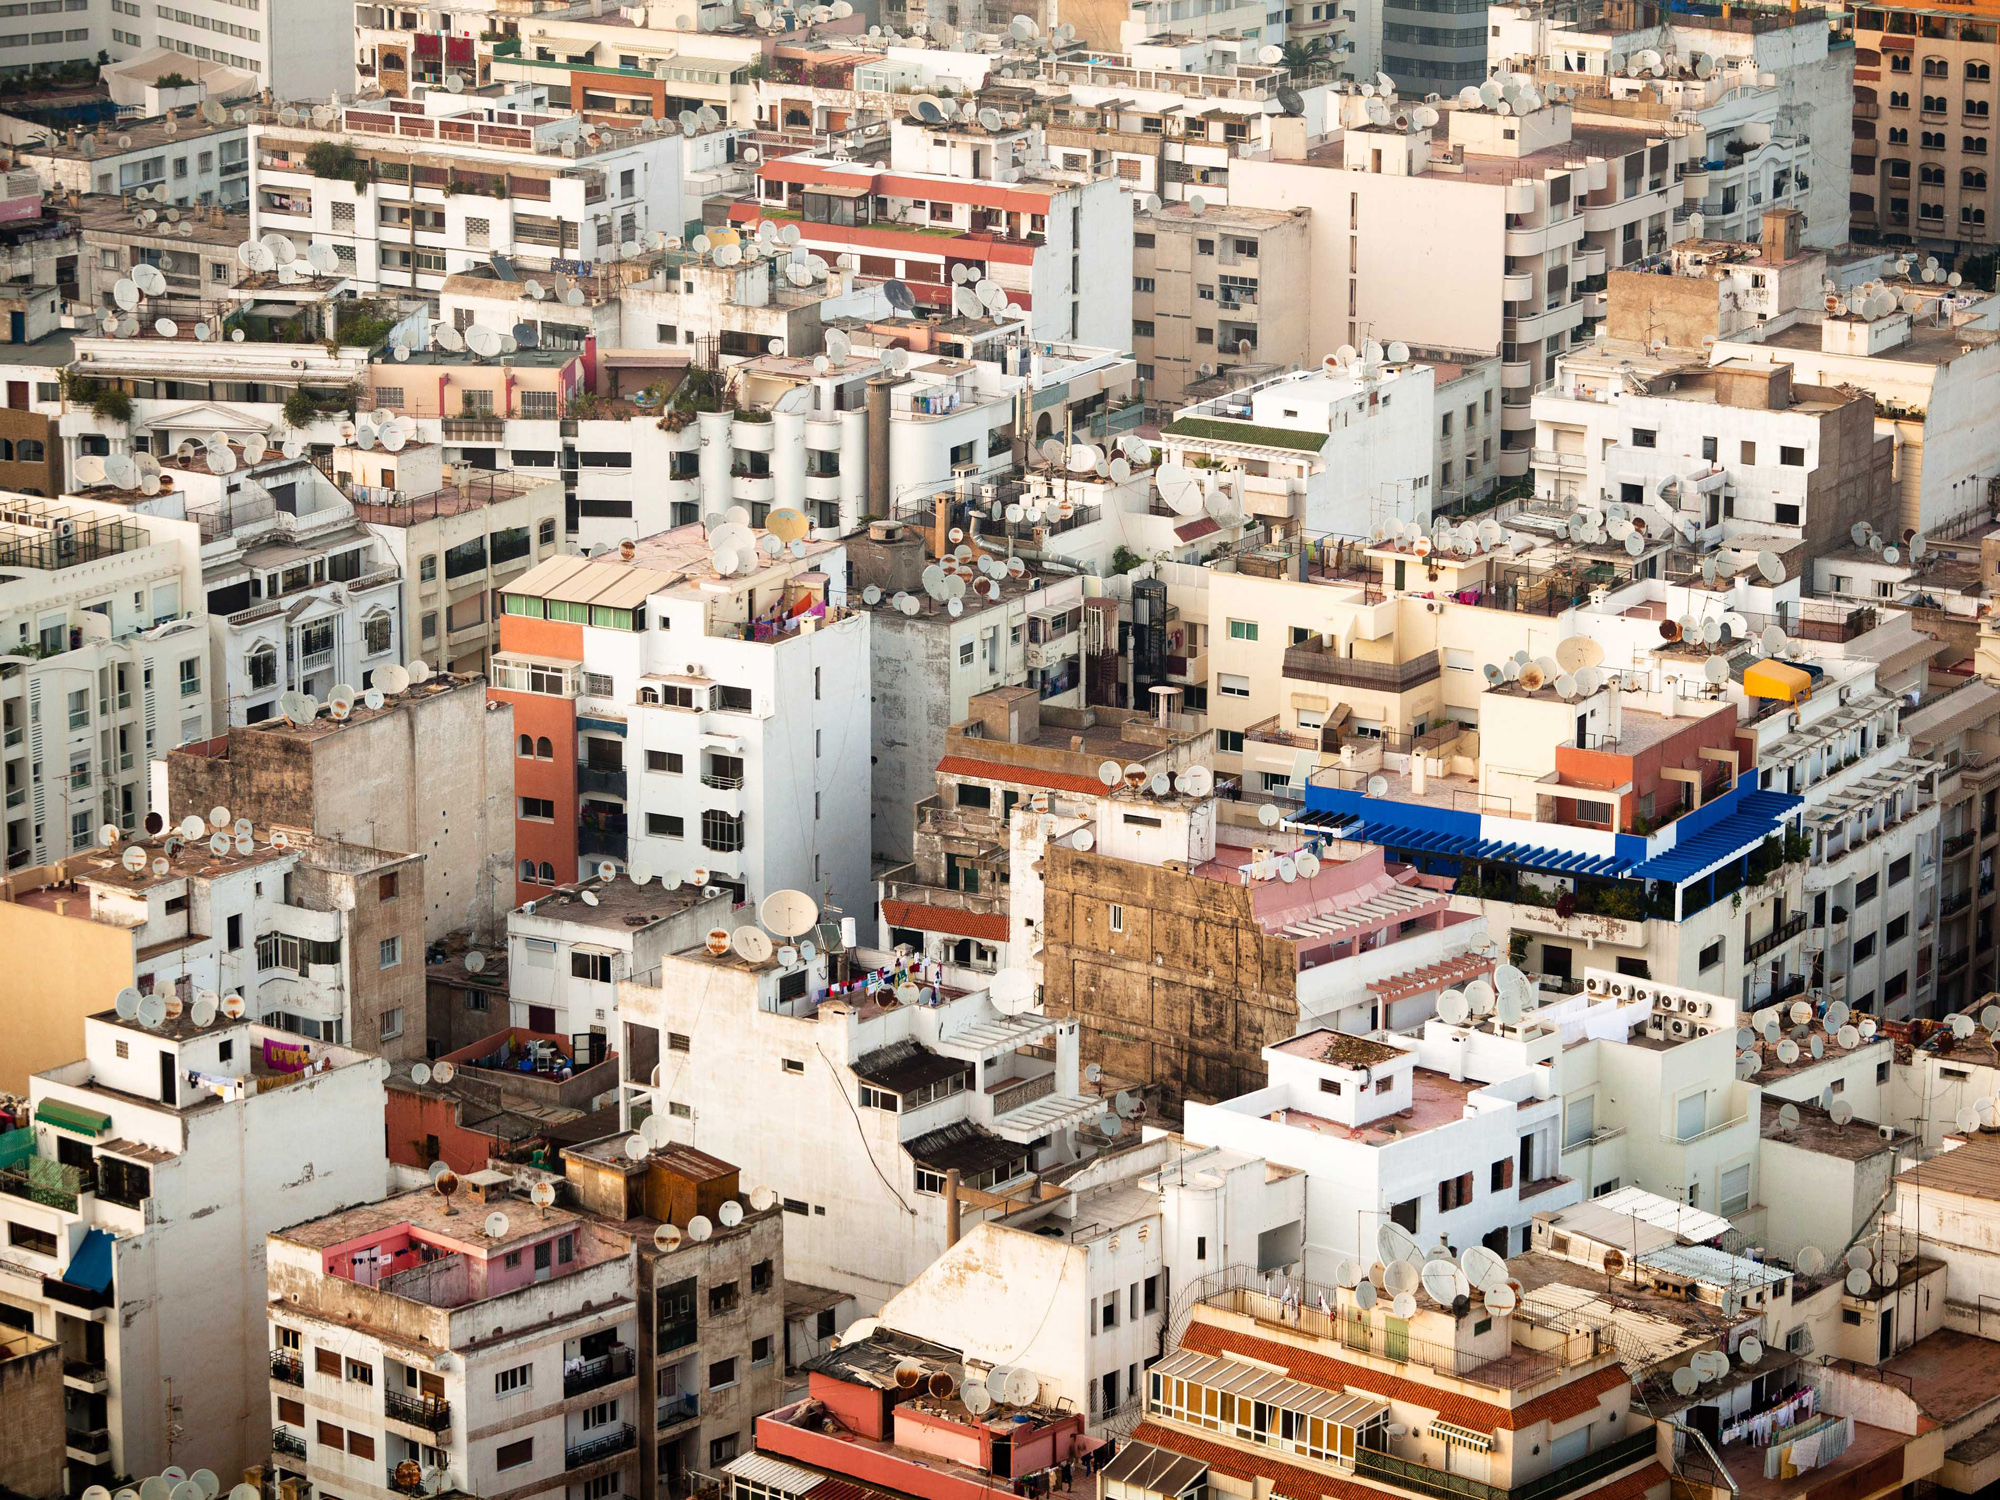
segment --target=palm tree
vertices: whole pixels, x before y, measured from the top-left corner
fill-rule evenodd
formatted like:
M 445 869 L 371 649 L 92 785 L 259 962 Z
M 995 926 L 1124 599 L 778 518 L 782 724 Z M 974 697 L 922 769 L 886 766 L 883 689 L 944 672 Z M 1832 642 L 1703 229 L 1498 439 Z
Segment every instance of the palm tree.
M 1283 54 L 1280 65 L 1288 71 L 1297 74 L 1306 73 L 1330 60 L 1331 50 L 1325 37 L 1315 37 L 1307 41 L 1289 40 L 1283 44 Z

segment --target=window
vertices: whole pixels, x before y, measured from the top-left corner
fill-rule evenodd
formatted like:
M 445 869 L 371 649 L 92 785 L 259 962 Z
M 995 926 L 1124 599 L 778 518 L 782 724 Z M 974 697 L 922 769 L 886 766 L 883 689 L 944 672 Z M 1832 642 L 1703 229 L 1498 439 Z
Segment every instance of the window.
M 1228 639 L 1254 642 L 1259 639 L 1259 622 L 1250 620 L 1228 619 Z
M 618 1403 L 615 1399 L 595 1403 L 584 1408 L 582 1415 L 582 1427 L 586 1432 L 611 1423 L 617 1420 L 618 1410 Z
M 1123 933 L 1125 929 L 1124 910 L 1121 904 L 1111 904 L 1108 909 L 1109 917 L 1109 930 L 1114 933 Z
M 342 1372 L 341 1359 L 336 1351 L 323 1348 L 315 1348 L 315 1373 L 339 1378 Z
M 784 1072 L 795 1075 L 802 1075 L 805 1070 L 803 1059 L 783 1058 L 781 1064 Z
M 1859 938 L 1854 942 L 1852 952 L 1852 962 L 1860 963 L 1872 958 L 1876 950 L 1876 934 L 1870 933 Z
M 345 1451 L 345 1431 L 337 1425 L 321 1420 L 316 1425 L 316 1440 L 318 1444 L 339 1451 Z
M 553 822 L 554 817 L 554 803 L 550 798 L 520 797 L 520 815 L 522 819 Z
M 935 1195 L 942 1194 L 946 1185 L 946 1174 L 919 1166 L 914 1170 L 914 1190 L 921 1194 Z
M 1803 467 L 1806 462 L 1804 447 L 1786 445 L 1780 445 L 1780 464 L 1787 466 Z
M 1155 282 L 1153 277 L 1135 277 L 1133 279 L 1133 289 L 1135 293 L 1144 294 L 1152 294 L 1155 290 Z
M 379 1019 L 379 1034 L 382 1040 L 387 1041 L 401 1036 L 403 1031 L 403 1012 L 401 1007 L 395 1007 L 384 1011 Z
M 1655 448 L 1657 444 L 1657 430 L 1645 429 L 1632 429 L 1632 445 L 1636 448 Z
M 1438 1208 L 1442 1212 L 1465 1206 L 1473 1200 L 1473 1173 L 1465 1173 L 1455 1178 L 1439 1182 L 1438 1187 Z
M 759 1366 L 772 1364 L 774 1341 L 770 1335 L 754 1338 L 751 1347 L 751 1362 L 753 1366 Z
M 733 1357 L 711 1362 L 708 1372 L 708 1389 L 713 1391 L 727 1388 L 737 1383 L 737 1361 Z
M 1222 696 L 1248 698 L 1250 694 L 1250 685 L 1248 677 L 1241 674 L 1217 673 L 1217 691 Z M 1236 748 L 1240 753 L 1241 747 L 1239 733 Z
M 571 954 L 571 977 L 593 982 L 610 983 L 612 979 L 612 955 L 608 953 L 593 953 L 575 949 Z
M 1887 925 L 1885 932 L 1885 942 L 1891 944 L 1901 941 L 1908 935 L 1909 918 L 1906 913 L 1892 919 Z
M 650 750 L 646 752 L 648 771 L 678 775 L 683 773 L 684 760 L 681 753 Z
M 864 1084 L 859 1087 L 859 1102 L 863 1108 L 873 1108 L 896 1113 L 900 1104 L 900 1096 L 894 1092 Z
M 8 1220 L 7 1227 L 8 1245 L 51 1257 L 57 1255 L 57 1243 L 53 1234 L 39 1228 Z
M 303 1403 L 292 1399 L 280 1397 L 277 1403 L 279 1422 L 296 1427 L 303 1427 L 306 1421 Z
M 199 658 L 186 658 L 179 663 L 179 676 L 180 694 L 184 697 L 198 695 L 201 687 Z
M 505 1395 L 532 1388 L 533 1366 L 529 1362 L 497 1372 L 495 1376 L 495 1396 Z
M 1746 1212 L 1750 1205 L 1750 1169 L 1747 1163 L 1724 1171 L 1721 1178 L 1720 1211 L 1725 1217 Z
M 737 1433 L 730 1433 L 711 1440 L 709 1447 L 711 1468 L 718 1467 L 733 1460 L 738 1456 L 739 1442 Z
M 1219 729 L 1215 731 L 1218 751 L 1224 753 L 1241 754 L 1243 749 L 1243 733 L 1238 731 Z
M 1857 907 L 1875 899 L 1878 890 L 1879 876 L 1872 874 L 1856 882 L 1854 903 Z
M 533 1460 L 533 1438 L 528 1438 L 500 1445 L 495 1451 L 495 1466 L 499 1471 L 524 1466 Z
M 649 836 L 666 838 L 679 839 L 684 837 L 684 820 L 681 816 L 656 813 L 647 813 L 646 818 L 646 831 Z
M 397 966 L 401 961 L 401 936 L 395 936 L 380 940 L 378 951 L 378 969 L 385 969 Z

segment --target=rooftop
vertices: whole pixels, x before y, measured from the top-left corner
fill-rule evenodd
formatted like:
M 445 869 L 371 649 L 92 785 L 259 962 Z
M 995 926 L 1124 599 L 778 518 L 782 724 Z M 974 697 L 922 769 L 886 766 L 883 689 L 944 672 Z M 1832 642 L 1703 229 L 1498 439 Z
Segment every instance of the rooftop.
M 1468 1098 L 1486 1086 L 1476 1080 L 1455 1080 L 1436 1070 L 1419 1067 L 1412 1069 L 1412 1100 L 1409 1108 L 1354 1126 L 1344 1125 L 1307 1110 L 1283 1107 L 1270 1110 L 1265 1117 L 1274 1123 L 1355 1144 L 1373 1147 L 1385 1146 L 1465 1118 Z
M 328 1249 L 347 1242 L 406 1227 L 449 1239 L 477 1240 L 489 1256 L 526 1241 L 544 1237 L 550 1230 L 583 1221 L 586 1215 L 555 1205 L 544 1209 L 526 1199 L 509 1198 L 506 1204 L 507 1232 L 495 1238 L 484 1234 L 482 1205 L 462 1198 L 456 1207 L 429 1187 L 345 1209 L 277 1231 L 275 1237 L 312 1249 Z
M 1898 1174 L 1897 1183 L 1909 1187 L 2000 1201 L 2000 1132 L 1983 1128 L 1962 1134 L 1964 1142 Z
M 206 247 L 228 246 L 233 260 L 236 246 L 249 237 L 249 215 L 247 210 L 229 210 L 215 205 L 183 209 L 160 209 L 160 220 L 149 226 L 138 225 L 134 206 L 116 194 L 91 193 L 81 195 L 76 206 L 63 208 L 65 216 L 76 218 L 85 232 L 95 231 L 117 235 L 121 239 L 142 241 L 152 239 Z M 181 234 L 181 225 L 191 225 L 191 233 Z M 169 211 L 176 216 L 171 222 L 165 217 Z
M 1410 1058 L 1410 1052 L 1367 1038 L 1321 1029 L 1280 1042 L 1271 1050 L 1356 1071 Z
M 1961 355 L 1989 345 L 2000 339 L 2000 333 L 1980 329 L 1939 327 L 1927 324 L 1916 324 L 1907 340 L 1865 358 L 1928 365 L 1948 364 Z M 1818 323 L 1796 323 L 1765 336 L 1760 342 L 1774 348 L 1798 351 L 1821 352 L 1822 334 Z
M 243 132 L 246 127 L 230 118 L 219 124 L 211 124 L 191 109 L 137 120 L 119 119 L 114 127 L 108 126 L 76 136 L 64 135 L 52 141 L 17 148 L 23 156 L 63 160 L 105 160 L 173 145 L 179 146 L 218 135 Z M 87 139 L 90 143 L 88 150 L 78 143 Z
M 1800 1123 L 1791 1131 L 1782 1130 L 1777 1116 L 1787 1102 L 1767 1092 L 1762 1095 L 1761 1135 L 1765 1140 L 1780 1140 L 1820 1154 L 1855 1161 L 1910 1147 L 1915 1139 L 1908 1131 L 1896 1130 L 1892 1138 L 1885 1139 L 1876 1123 L 1856 1118 L 1845 1125 L 1836 1124 L 1829 1113 L 1815 1104 L 1800 1102 L 1795 1104 Z
M 666 921 L 696 906 L 728 897 L 704 897 L 702 887 L 694 885 L 667 885 L 664 880 L 643 885 L 623 878 L 582 882 L 558 887 L 551 893 L 534 899 L 532 912 L 520 907 L 517 917 L 632 932 Z

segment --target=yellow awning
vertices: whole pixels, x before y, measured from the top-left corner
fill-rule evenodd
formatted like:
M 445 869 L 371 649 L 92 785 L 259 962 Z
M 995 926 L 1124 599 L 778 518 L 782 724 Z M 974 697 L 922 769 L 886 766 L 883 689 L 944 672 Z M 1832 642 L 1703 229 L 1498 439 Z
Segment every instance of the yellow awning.
M 1812 679 L 1809 674 L 1797 667 L 1772 659 L 1766 659 L 1752 665 L 1745 670 L 1743 682 L 1745 693 L 1750 696 L 1793 703 L 1806 702 L 1811 696 Z

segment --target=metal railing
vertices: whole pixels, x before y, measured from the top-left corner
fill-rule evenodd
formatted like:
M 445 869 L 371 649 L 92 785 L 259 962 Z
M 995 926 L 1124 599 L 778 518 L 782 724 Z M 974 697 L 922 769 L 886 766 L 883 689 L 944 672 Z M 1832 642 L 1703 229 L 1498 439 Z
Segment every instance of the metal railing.
M 1655 1434 L 1650 1427 L 1564 1465 L 1541 1477 L 1510 1489 L 1491 1485 L 1365 1448 L 1355 1451 L 1356 1472 L 1405 1491 L 1452 1500 L 1551 1500 L 1622 1468 L 1650 1459 L 1656 1452 Z
M 734 790 L 741 789 L 746 781 L 742 775 L 731 776 L 710 772 L 704 772 L 701 777 L 702 784 L 713 789 Z
M 448 1429 L 451 1424 L 451 1404 L 440 1396 L 412 1396 L 401 1392 L 385 1391 L 384 1396 L 385 1415 L 392 1419 L 436 1433 Z
M 630 1377 L 633 1373 L 633 1351 L 628 1347 L 619 1346 L 602 1355 L 566 1369 L 564 1375 L 564 1395 L 569 1397 L 602 1387 Z
M 698 1395 L 694 1393 L 682 1393 L 677 1395 L 660 1398 L 656 1408 L 656 1428 L 663 1430 L 700 1416 L 700 1404 Z
M 565 1450 L 565 1469 L 572 1470 L 622 1453 L 633 1447 L 636 1439 L 635 1428 L 629 1424 L 621 1424 L 611 1430 L 569 1446 Z
M 271 1377 L 300 1387 L 304 1385 L 304 1371 L 301 1355 L 285 1350 L 273 1350 L 271 1354 Z
M 579 825 L 578 836 L 578 854 L 583 855 L 602 855 L 622 860 L 626 857 L 627 835 L 624 829 L 610 829 L 584 823 Z
M 579 791 L 609 794 L 624 798 L 627 794 L 627 778 L 625 769 L 621 767 L 596 767 L 580 762 L 577 771 L 577 783 Z
M 273 1428 L 271 1446 L 273 1451 L 303 1460 L 307 1452 L 305 1440 L 302 1436 L 295 1435 L 280 1428 Z
M 1716 1125 L 1686 1136 L 1678 1136 L 1668 1138 L 1675 1144 L 1684 1146 L 1696 1143 L 1745 1123 L 1749 1118 L 1747 1113 Z
M 1341 686 L 1400 693 L 1436 680 L 1442 674 L 1438 652 L 1426 652 L 1400 663 L 1379 662 L 1339 656 L 1326 647 L 1301 644 L 1286 649 L 1282 675 Z
M 1801 911 L 1774 928 L 1769 932 L 1751 942 L 1746 950 L 1746 962 L 1757 960 L 1805 930 L 1807 915 Z
M 66 1212 L 77 1212 L 80 1195 L 94 1193 L 96 1186 L 95 1165 L 84 1167 L 75 1166 L 35 1155 L 16 1166 L 0 1172 L 0 1192 Z

